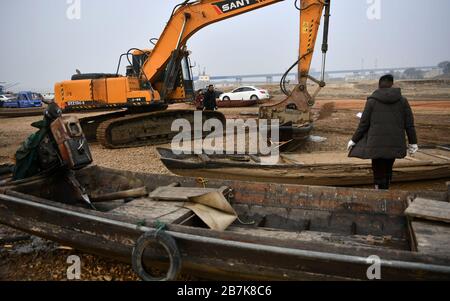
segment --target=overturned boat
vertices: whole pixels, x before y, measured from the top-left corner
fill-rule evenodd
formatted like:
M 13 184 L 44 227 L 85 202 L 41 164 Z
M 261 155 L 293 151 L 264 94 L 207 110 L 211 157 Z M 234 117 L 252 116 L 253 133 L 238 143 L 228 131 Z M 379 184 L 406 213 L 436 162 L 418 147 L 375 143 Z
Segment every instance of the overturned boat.
M 73 201 L 60 184 L 60 176 L 42 176 L 19 182 L 3 181 L 0 190 L 0 223 L 77 249 L 130 263 L 143 279 L 156 280 L 144 270 L 145 265 L 169 271 L 163 280 L 175 279 L 180 271 L 209 279 L 294 280 L 367 280 L 369 267 L 379 263 L 382 280 L 450 280 L 449 227 L 445 222 L 414 220 L 404 214 L 410 203 L 419 197 L 429 199 L 441 206 L 440 213 L 447 211 L 449 193 L 427 192 L 413 194 L 399 191 L 385 192 L 357 189 L 255 183 L 223 180 L 201 181 L 197 179 L 120 171 L 92 166 L 76 172 L 77 179 L 85 188 L 97 210 L 89 209 Z M 190 197 L 202 195 L 213 192 L 223 194 L 239 216 L 239 220 L 223 231 L 210 230 L 185 204 Z M 166 250 L 157 247 L 157 243 L 162 244 Z
M 373 183 L 372 167 L 370 160 L 362 160 L 348 157 L 346 152 L 321 152 L 298 154 L 281 153 L 279 157 L 244 155 L 216 155 L 176 154 L 169 149 L 157 148 L 162 162 L 172 173 L 182 176 L 187 176 L 235 180 L 253 179 L 251 181 L 274 183 L 325 186 L 349 186 L 368 185 Z M 402 160 L 397 160 L 394 169 L 393 182 L 404 182 L 450 178 L 450 147 L 434 147 L 423 149 L 413 157 L 408 157 Z

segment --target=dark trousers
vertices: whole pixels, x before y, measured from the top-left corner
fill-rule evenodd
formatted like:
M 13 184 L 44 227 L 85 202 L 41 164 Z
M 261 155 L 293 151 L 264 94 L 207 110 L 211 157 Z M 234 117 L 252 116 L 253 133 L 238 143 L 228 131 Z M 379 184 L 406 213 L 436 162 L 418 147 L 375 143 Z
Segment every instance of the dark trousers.
M 395 159 L 376 159 L 372 160 L 372 166 L 374 177 L 374 182 L 377 187 L 378 185 L 378 189 L 388 190 L 389 189 L 393 174 L 393 166 L 395 162 Z

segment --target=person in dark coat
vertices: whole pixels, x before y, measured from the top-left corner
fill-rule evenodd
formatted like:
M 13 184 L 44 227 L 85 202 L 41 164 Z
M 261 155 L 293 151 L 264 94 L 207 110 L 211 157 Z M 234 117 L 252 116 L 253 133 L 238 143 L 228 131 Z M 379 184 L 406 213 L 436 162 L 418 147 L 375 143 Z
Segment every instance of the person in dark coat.
M 204 95 L 203 104 L 204 110 L 210 111 L 214 111 L 217 110 L 216 95 L 215 90 L 213 85 L 209 85 L 208 89 Z
M 418 150 L 418 142 L 414 122 L 414 118 L 413 113 L 407 99 L 403 97 L 400 88 L 394 88 L 394 79 L 392 75 L 386 75 L 380 78 L 379 87 L 368 99 L 358 128 L 348 146 L 350 152 L 349 157 L 354 157 L 362 159 L 372 159 L 372 167 L 374 175 L 375 188 L 388 190 L 392 180 L 393 166 L 396 159 L 401 159 L 406 157 L 408 153 L 413 156 Z M 405 136 L 405 131 L 408 138 L 409 145 L 407 146 Z

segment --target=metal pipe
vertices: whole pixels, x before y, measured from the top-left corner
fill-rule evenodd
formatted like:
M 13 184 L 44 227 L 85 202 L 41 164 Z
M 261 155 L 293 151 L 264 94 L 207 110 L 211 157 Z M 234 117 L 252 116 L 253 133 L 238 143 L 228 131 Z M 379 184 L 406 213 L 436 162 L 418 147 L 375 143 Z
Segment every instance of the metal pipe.
M 322 57 L 321 81 L 324 82 L 325 80 L 325 76 L 326 58 L 326 54 L 328 51 L 328 42 L 329 30 L 330 10 L 331 0 L 326 0 L 325 3 L 324 24 L 323 38 L 322 49 L 323 56 Z
M 179 49 L 179 47 L 181 43 L 182 37 L 184 33 L 187 22 L 188 18 L 189 20 L 189 16 L 188 14 L 184 14 L 184 20 L 181 32 L 180 33 L 178 41 L 175 49 Z
M 322 56 L 322 62 L 321 77 L 320 81 L 323 82 L 325 82 L 325 76 L 326 62 L 326 58 L 327 54 L 325 53 L 323 53 Z
M 216 238 L 205 237 L 172 231 L 164 231 L 168 234 L 179 239 L 200 243 L 213 243 L 225 247 L 229 247 L 259 252 L 263 251 L 283 255 L 289 255 L 307 259 L 319 259 L 344 263 L 364 265 L 369 265 L 366 258 L 358 256 L 335 254 L 313 251 L 301 250 L 283 247 L 279 247 L 234 241 L 230 241 Z M 30 201 L 2 194 L 0 194 L 0 199 L 4 201 L 23 205 L 81 218 L 91 221 L 142 232 L 147 232 L 155 229 L 149 227 L 141 226 L 82 213 Z M 386 267 L 410 270 L 415 271 L 419 270 L 429 272 L 450 274 L 450 266 L 435 265 L 429 264 L 389 260 L 380 260 L 381 267 Z

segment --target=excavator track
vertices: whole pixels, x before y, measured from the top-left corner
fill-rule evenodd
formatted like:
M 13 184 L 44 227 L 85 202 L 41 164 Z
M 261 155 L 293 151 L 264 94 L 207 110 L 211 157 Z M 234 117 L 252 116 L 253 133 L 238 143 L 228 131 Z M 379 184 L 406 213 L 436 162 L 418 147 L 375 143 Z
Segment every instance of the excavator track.
M 167 104 L 156 104 L 141 106 L 119 107 L 115 106 L 115 111 L 99 115 L 87 117 L 80 119 L 80 123 L 82 127 L 85 136 L 89 142 L 97 142 L 97 131 L 100 124 L 107 121 L 119 118 L 136 114 L 140 114 L 164 111 L 168 108 Z M 95 110 L 85 108 L 75 109 L 72 107 L 62 111 L 65 113 L 75 112 L 79 113 L 88 112 L 95 112 Z M 103 110 L 99 111 L 102 112 Z
M 98 126 L 96 138 L 105 148 L 112 149 L 118 149 L 144 146 L 165 144 L 170 143 L 172 139 L 178 132 L 171 131 L 172 122 L 177 119 L 187 119 L 193 126 L 195 110 L 170 110 L 168 111 L 163 111 L 126 116 L 110 119 L 103 122 Z M 217 112 L 203 112 L 203 120 L 214 118 L 220 120 L 224 125 L 226 122 L 225 116 L 221 113 Z

